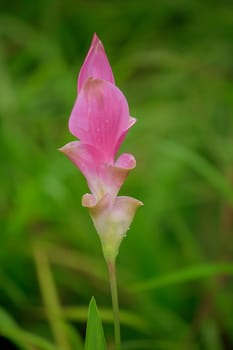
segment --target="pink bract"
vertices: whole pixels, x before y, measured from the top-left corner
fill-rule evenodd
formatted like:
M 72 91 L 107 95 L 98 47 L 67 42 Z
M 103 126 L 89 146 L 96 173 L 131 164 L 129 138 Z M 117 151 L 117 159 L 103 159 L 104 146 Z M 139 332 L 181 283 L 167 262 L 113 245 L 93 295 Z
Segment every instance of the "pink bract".
M 122 154 L 117 160 L 114 164 L 109 164 L 102 161 L 103 157 L 93 146 L 87 144 L 83 144 L 79 141 L 74 141 L 67 144 L 59 150 L 62 152 L 78 167 L 85 177 L 87 181 L 89 187 L 96 199 L 97 202 L 99 200 L 107 193 L 115 197 L 118 193 L 120 188 L 124 182 L 130 170 L 132 170 L 136 165 L 136 161 L 134 157 L 130 154 Z
M 103 157 L 102 161 L 104 162 L 113 163 L 115 156 L 126 133 L 132 122 L 129 113 L 128 103 L 124 95 L 115 85 L 103 80 L 88 78 L 80 92 L 77 98 L 69 120 L 69 128 L 72 134 L 81 140 L 82 143 L 91 145 L 98 149 Z

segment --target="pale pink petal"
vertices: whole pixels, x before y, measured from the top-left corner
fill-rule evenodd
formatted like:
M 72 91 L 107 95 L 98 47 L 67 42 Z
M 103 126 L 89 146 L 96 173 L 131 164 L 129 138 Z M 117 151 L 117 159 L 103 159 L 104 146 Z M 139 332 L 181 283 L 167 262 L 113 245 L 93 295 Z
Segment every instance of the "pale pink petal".
M 83 201 L 89 209 L 96 226 L 97 232 L 101 235 L 109 234 L 111 227 L 114 228 L 115 233 L 119 236 L 124 236 L 126 233 L 136 212 L 137 208 L 143 205 L 142 202 L 132 197 L 125 196 L 115 197 L 110 196 L 112 195 L 107 194 L 99 201 L 94 206 L 94 201 L 88 193 L 83 196 Z
M 131 197 L 124 196 L 115 198 L 109 195 L 105 195 L 94 207 L 92 204 L 88 205 L 91 216 L 97 231 L 100 237 L 105 257 L 108 260 L 112 260 L 116 257 L 121 242 L 126 233 L 129 228 L 138 207 L 144 204 L 143 203 Z
M 95 33 L 89 50 L 84 62 L 81 68 L 78 79 L 78 93 L 81 89 L 86 80 L 90 77 L 94 79 L 102 79 L 110 82 L 114 84 L 114 78 L 111 67 L 106 54 L 102 43 L 99 39 Z
M 69 128 L 72 134 L 79 138 L 83 143 L 92 145 L 97 149 L 101 150 L 105 157 L 105 161 L 109 163 L 113 162 L 117 150 L 120 144 L 120 140 L 122 139 L 122 134 L 127 132 L 128 129 L 132 120 L 129 115 L 129 110 L 127 100 L 121 91 L 114 85 L 103 80 L 98 80 L 88 79 L 84 85 L 76 101 L 69 120 Z
M 86 194 L 85 194 L 82 199 L 82 204 L 89 209 L 91 216 L 97 231 L 99 235 L 103 234 L 110 228 L 109 223 L 110 218 L 110 214 L 112 210 L 115 199 L 115 197 L 113 197 L 109 194 L 104 195 L 101 200 L 97 201 L 94 204 L 94 198 L 93 200 L 92 195 Z
M 129 228 L 138 207 L 142 206 L 143 204 L 142 202 L 134 198 L 126 196 L 121 196 L 116 198 L 113 209 L 111 213 L 111 217 L 112 223 L 118 226 L 117 230 L 119 235 L 120 235 L 124 236 Z

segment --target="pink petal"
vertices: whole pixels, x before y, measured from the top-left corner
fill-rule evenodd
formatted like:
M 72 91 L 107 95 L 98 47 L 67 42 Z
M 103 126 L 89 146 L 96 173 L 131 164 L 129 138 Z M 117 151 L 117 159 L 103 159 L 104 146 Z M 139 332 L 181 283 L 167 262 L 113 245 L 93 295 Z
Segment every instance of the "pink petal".
M 114 78 L 110 64 L 107 57 L 102 43 L 99 39 L 96 34 L 94 34 L 90 48 L 83 64 L 80 71 L 78 79 L 78 91 L 79 93 L 86 80 L 90 77 L 94 79 L 102 79 L 110 82 L 114 84 Z
M 118 159 L 115 164 L 116 165 L 107 165 L 103 167 L 101 173 L 102 181 L 104 184 L 105 189 L 105 193 L 108 193 L 116 197 L 119 191 L 130 171 L 131 170 L 136 166 L 136 162 L 135 157 L 129 154 L 122 154 Z
M 63 153 L 75 164 L 86 178 L 89 187 L 91 191 L 95 196 L 96 200 L 100 200 L 104 195 L 109 194 L 112 196 L 116 196 L 125 180 L 130 170 L 132 170 L 136 165 L 136 160 L 132 155 L 128 154 L 122 154 L 118 159 L 115 165 L 113 166 L 103 163 L 103 155 L 96 149 L 92 145 L 83 144 L 78 141 L 74 141 L 67 144 L 63 147 L 58 149 Z
M 136 118 L 130 117 L 129 120 L 129 124 L 126 129 L 122 132 L 117 141 L 115 146 L 115 150 L 114 153 L 116 154 L 120 147 L 120 146 L 124 140 L 129 130 L 136 122 Z
M 63 147 L 58 149 L 63 153 L 77 166 L 85 177 L 88 183 L 88 185 L 93 194 L 98 198 L 102 198 L 105 193 L 104 189 L 104 185 L 102 184 L 100 171 L 102 162 L 102 156 L 100 152 L 90 145 L 85 145 L 78 141 L 74 141 L 67 144 Z
M 134 156 L 130 154 L 126 153 L 124 153 L 118 158 L 115 164 L 115 166 L 121 168 L 129 170 L 132 170 L 136 165 L 136 161 Z
M 89 78 L 84 85 L 76 101 L 69 120 L 69 128 L 72 134 L 81 140 L 82 143 L 89 144 L 99 150 L 104 154 L 106 162 L 113 162 L 116 153 L 123 139 L 121 135 L 126 133 L 130 124 L 130 120 L 128 104 L 126 99 L 122 92 L 114 85 L 103 80 L 94 80 Z

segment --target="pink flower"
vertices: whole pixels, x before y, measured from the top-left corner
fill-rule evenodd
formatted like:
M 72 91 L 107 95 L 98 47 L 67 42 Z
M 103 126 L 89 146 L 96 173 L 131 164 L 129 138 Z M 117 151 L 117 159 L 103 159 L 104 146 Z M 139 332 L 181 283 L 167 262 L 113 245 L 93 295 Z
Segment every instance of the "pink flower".
M 103 45 L 96 35 L 94 35 L 91 46 L 84 62 L 81 68 L 78 79 L 78 94 L 69 121 L 69 131 L 80 140 L 69 143 L 60 149 L 80 170 L 86 178 L 89 187 L 92 194 L 85 194 L 82 201 L 83 205 L 89 208 L 94 223 L 103 243 L 103 237 L 109 241 L 107 245 L 112 245 L 111 236 L 116 240 L 119 248 L 120 242 L 128 227 L 133 218 L 136 208 L 142 204 L 141 202 L 129 197 L 116 197 L 130 170 L 136 166 L 136 161 L 133 155 L 125 153 L 115 160 L 119 148 L 131 126 L 136 122 L 135 118 L 130 117 L 128 104 L 126 99 L 122 92 L 116 87 L 112 70 L 105 52 Z M 115 233 L 110 233 L 114 226 Z

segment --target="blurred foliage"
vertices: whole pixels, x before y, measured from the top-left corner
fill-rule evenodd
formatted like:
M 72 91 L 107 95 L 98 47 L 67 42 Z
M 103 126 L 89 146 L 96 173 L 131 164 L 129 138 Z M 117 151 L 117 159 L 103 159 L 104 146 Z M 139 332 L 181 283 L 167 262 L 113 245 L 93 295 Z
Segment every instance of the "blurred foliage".
M 120 303 L 122 310 L 123 349 L 229 350 L 233 348 L 233 286 L 232 277 L 233 234 L 233 2 L 229 0 L 195 0 L 93 1 L 69 0 L 11 1 L 1 0 L 0 11 L 0 146 L 1 153 L 0 172 L 0 230 L 1 234 L 0 257 L 0 332 L 2 339 L 8 338 L 20 349 L 81 349 L 87 315 L 87 306 L 91 296 L 95 296 L 102 318 L 110 350 L 112 342 L 111 302 L 106 271 L 98 239 L 86 210 L 80 203 L 82 194 L 88 190 L 85 180 L 73 165 L 55 149 L 72 140 L 67 128 L 67 121 L 75 99 L 77 75 L 95 31 L 104 43 L 118 84 L 127 96 L 132 114 L 139 120 L 129 134 L 121 150 L 135 154 L 138 166 L 130 175 L 120 193 L 141 199 L 146 204 L 138 212 L 130 230 L 122 245 L 118 262 L 118 277 L 120 285 Z

